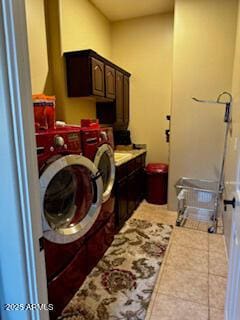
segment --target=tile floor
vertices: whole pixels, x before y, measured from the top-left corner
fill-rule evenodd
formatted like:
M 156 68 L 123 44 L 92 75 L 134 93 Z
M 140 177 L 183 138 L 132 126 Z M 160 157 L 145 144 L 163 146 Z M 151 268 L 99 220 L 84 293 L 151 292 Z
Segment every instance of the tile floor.
M 227 263 L 224 239 L 222 235 L 209 234 L 206 232 L 176 227 L 175 226 L 166 254 L 147 313 L 146 320 L 224 320 L 224 305 L 227 275 Z M 143 202 L 135 212 L 133 218 L 143 219 L 175 225 L 176 217 L 176 212 L 167 211 L 166 207 L 153 205 Z

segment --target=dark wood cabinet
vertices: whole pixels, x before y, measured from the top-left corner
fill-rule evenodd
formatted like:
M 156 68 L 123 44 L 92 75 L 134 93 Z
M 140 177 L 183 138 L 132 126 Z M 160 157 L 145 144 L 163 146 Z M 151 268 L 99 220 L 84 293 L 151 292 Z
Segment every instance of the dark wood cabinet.
M 120 72 L 117 71 L 116 74 L 116 121 L 114 124 L 115 129 L 119 129 L 123 130 L 128 128 L 129 120 L 129 77 Z
M 92 50 L 80 50 L 82 51 L 65 52 L 64 55 L 66 62 L 66 67 L 67 89 L 69 97 L 75 97 L 92 96 L 96 97 L 96 101 L 107 102 L 112 102 L 112 108 L 114 109 L 116 94 L 116 72 L 120 72 L 124 76 L 130 77 L 129 73 L 118 66 L 114 64 L 110 61 L 102 57 Z
M 136 188 L 137 184 L 137 176 L 136 171 L 133 171 L 128 177 L 128 216 L 129 218 L 135 209 L 136 205 L 137 192 Z
M 92 77 L 92 91 L 93 95 L 100 96 L 104 97 L 105 93 L 104 71 L 104 63 L 99 60 L 95 59 L 96 58 L 91 57 L 91 61 Z
M 88 56 L 83 56 L 73 53 L 65 54 L 66 64 L 67 91 L 69 97 L 73 97 L 88 96 L 92 94 L 92 82 L 91 67 L 90 62 Z
M 136 181 L 135 185 L 136 195 L 135 201 L 137 207 L 138 206 L 144 197 L 145 191 L 145 175 L 144 168 L 141 168 L 136 171 L 135 181 Z
M 115 225 L 118 226 L 122 226 L 126 220 L 128 216 L 128 190 L 127 177 L 124 177 L 124 178 L 118 181 L 117 181 L 115 190 L 117 195 L 116 200 L 116 207 L 118 211 L 118 212 L 116 215 L 116 221 Z
M 67 91 L 69 97 L 85 97 L 90 96 L 95 97 L 97 103 L 96 108 L 97 117 L 101 124 L 106 124 L 113 125 L 115 129 L 119 129 L 123 130 L 128 128 L 129 120 L 129 82 L 130 74 L 128 72 L 99 55 L 92 50 L 83 50 L 81 51 L 68 52 L 64 53 L 66 64 Z
M 129 124 L 129 77 L 125 75 L 124 76 L 124 91 L 123 106 L 123 110 L 124 118 L 123 120 L 124 124 L 124 128 L 127 129 Z
M 116 231 L 118 231 L 123 225 L 127 219 L 131 216 L 133 212 L 144 198 L 145 183 L 144 176 L 145 161 L 146 153 L 144 153 L 116 168 L 115 189 L 115 194 L 116 200 L 115 204 L 116 222 Z
M 93 95 L 101 97 L 105 96 L 104 68 L 104 63 L 100 60 L 93 57 L 88 56 L 84 55 L 83 56 L 73 52 L 71 53 L 65 54 L 66 61 L 67 75 L 67 89 L 69 97 L 74 97 L 89 96 Z
M 124 118 L 124 95 L 123 97 L 124 92 L 123 75 L 121 72 L 117 71 L 116 74 L 116 122 L 115 126 L 120 126 L 123 124 Z
M 116 83 L 115 69 L 112 67 L 108 65 L 105 65 L 105 83 L 106 93 L 106 97 L 111 99 L 115 99 L 115 95 Z

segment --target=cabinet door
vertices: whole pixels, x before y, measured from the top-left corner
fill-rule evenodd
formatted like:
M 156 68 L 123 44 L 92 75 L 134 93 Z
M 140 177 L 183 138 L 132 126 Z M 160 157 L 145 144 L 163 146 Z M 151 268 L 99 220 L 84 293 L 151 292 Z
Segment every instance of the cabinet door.
M 124 121 L 124 129 L 127 129 L 129 124 L 129 77 L 125 75 L 124 76 L 124 96 L 123 100 L 124 118 L 123 123 Z
M 106 96 L 108 98 L 115 99 L 115 69 L 107 65 L 105 67 L 105 78 Z
M 144 170 L 145 169 L 141 168 L 137 170 L 135 174 L 136 178 L 136 197 L 135 210 L 144 198 L 145 186 Z
M 116 184 L 116 223 L 117 229 L 120 229 L 123 225 L 128 215 L 128 195 L 127 176 L 120 181 L 119 180 Z
M 136 172 L 134 172 L 129 175 L 128 178 L 128 191 L 129 189 L 128 196 L 128 217 L 130 217 L 135 209 L 137 200 L 138 184 Z
M 92 93 L 93 95 L 104 96 L 105 92 L 104 79 L 104 63 L 94 58 L 91 58 L 92 74 Z
M 116 123 L 118 127 L 121 127 L 123 125 L 124 119 L 124 109 L 123 92 L 124 88 L 123 81 L 123 75 L 121 72 L 117 71 L 116 72 Z

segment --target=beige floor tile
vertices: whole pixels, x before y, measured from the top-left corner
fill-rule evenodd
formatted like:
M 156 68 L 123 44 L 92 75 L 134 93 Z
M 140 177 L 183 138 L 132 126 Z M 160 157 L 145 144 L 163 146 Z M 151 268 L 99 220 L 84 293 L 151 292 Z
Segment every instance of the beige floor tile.
M 209 225 L 209 223 L 196 221 L 196 220 L 187 219 L 186 222 L 185 222 L 183 227 L 186 228 L 207 232 Z
M 224 223 L 223 224 L 223 219 L 221 218 L 219 218 L 218 221 L 217 225 L 218 223 L 218 227 L 223 227 Z
M 152 294 L 150 303 L 148 307 L 147 313 L 145 317 L 145 320 L 149 320 L 152 319 L 151 316 L 153 307 L 155 303 L 156 298 L 158 295 L 158 289 L 161 281 L 162 275 L 165 269 L 166 261 L 170 250 L 171 244 L 171 237 L 169 243 L 169 244 L 165 253 L 163 261 L 161 266 L 160 271 L 158 275 L 154 289 Z
M 146 205 L 141 204 L 137 209 L 137 211 L 148 211 L 149 213 L 154 212 L 158 210 L 158 208 L 152 206 Z
M 143 210 L 138 210 L 134 213 L 132 217 L 134 218 L 146 220 L 149 220 L 153 222 L 158 222 L 168 224 L 175 225 L 176 220 L 176 216 L 174 213 L 162 212 L 145 210 L 141 209 Z
M 222 254 L 224 253 L 225 255 L 225 244 L 224 237 L 223 235 L 213 234 L 208 234 L 209 238 L 209 250 L 210 254 L 213 253 L 217 253 L 215 252 Z
M 174 230 L 173 235 L 173 243 L 177 243 L 179 246 L 183 246 L 189 248 L 194 248 L 196 249 L 208 251 L 208 234 L 204 232 L 200 231 L 193 230 L 185 228 L 176 227 Z
M 223 235 L 224 233 L 224 227 L 223 226 L 219 226 L 217 229 L 217 234 Z
M 152 211 L 143 210 L 139 211 L 137 210 L 132 216 L 132 218 L 140 219 L 144 220 L 148 220 L 154 222 L 158 222 L 156 217 L 155 213 L 151 212 Z
M 212 308 L 210 310 L 210 320 L 224 320 L 224 310 L 220 310 Z
M 155 302 L 157 295 L 157 293 L 155 289 L 154 288 L 154 292 L 152 293 L 150 302 L 148 306 L 147 312 L 144 320 L 150 320 L 151 318 L 152 311 L 153 309 L 154 304 L 155 306 Z
M 160 282 L 159 289 L 158 287 L 158 292 L 163 294 L 172 296 L 186 300 L 194 302 L 205 305 L 208 305 L 208 276 L 207 274 L 186 270 L 177 270 L 174 268 L 169 266 L 165 266 Z
M 165 212 L 170 213 L 175 213 L 173 214 L 177 215 L 177 212 L 175 211 L 170 211 L 167 209 L 167 205 L 159 205 L 148 203 L 147 201 L 143 201 L 139 206 L 137 210 L 138 211 L 144 210 L 153 211 Z
M 168 252 L 166 256 L 153 294 L 145 320 L 186 320 L 190 319 L 203 320 L 224 320 L 223 312 L 225 296 L 226 284 L 227 264 L 225 256 L 225 245 L 223 236 L 220 235 L 208 234 L 206 228 L 206 224 L 198 225 L 196 229 L 203 231 L 175 227 L 173 231 Z M 150 204 L 144 201 L 134 213 L 133 218 L 136 218 L 158 222 L 175 225 L 177 213 L 168 211 L 166 206 L 161 206 Z M 211 308 L 208 310 L 208 301 Z M 210 275 L 208 275 L 208 266 Z M 210 317 L 208 319 L 208 312 Z
M 201 231 L 206 232 L 208 232 L 209 227 L 213 226 L 211 222 L 196 221 L 196 220 L 187 219 L 181 226 L 181 227 L 189 229 Z M 223 235 L 224 228 L 223 225 L 218 225 L 217 230 L 217 234 Z
M 226 257 L 225 252 L 222 253 L 216 252 L 211 251 L 209 254 L 209 273 L 211 274 L 227 277 L 228 267 L 228 265 Z
M 193 248 L 188 248 L 181 246 L 179 246 L 175 241 L 171 246 L 169 252 L 166 262 L 166 264 L 177 269 L 178 270 L 190 270 L 203 273 L 208 273 L 208 251 L 201 250 Z
M 150 212 L 151 210 L 154 211 L 161 209 L 166 210 L 166 207 L 164 206 L 157 205 L 146 202 L 148 201 L 143 201 L 138 208 L 138 210 L 145 209 L 149 210 Z
M 151 316 L 148 320 L 156 320 L 154 319 L 163 320 L 190 320 L 194 319 L 201 320 L 208 320 L 208 307 L 195 303 L 168 296 L 160 294 L 156 298 L 152 311 Z
M 139 219 L 148 220 L 152 220 L 152 219 L 154 216 L 155 215 L 151 212 L 142 210 L 140 211 L 141 210 L 136 210 L 133 214 L 131 218 Z
M 226 278 L 210 274 L 209 277 L 209 302 L 210 308 L 212 307 L 218 309 L 224 309 L 225 299 L 226 286 L 227 280 Z
M 199 222 L 197 230 L 205 232 L 208 232 L 208 227 L 209 229 L 210 224 L 205 222 Z
M 177 215 L 177 213 L 175 212 L 168 211 L 161 208 L 155 208 L 141 207 L 136 210 L 138 212 L 142 212 L 145 211 L 143 212 L 154 213 L 159 213 L 173 215 L 176 217 Z

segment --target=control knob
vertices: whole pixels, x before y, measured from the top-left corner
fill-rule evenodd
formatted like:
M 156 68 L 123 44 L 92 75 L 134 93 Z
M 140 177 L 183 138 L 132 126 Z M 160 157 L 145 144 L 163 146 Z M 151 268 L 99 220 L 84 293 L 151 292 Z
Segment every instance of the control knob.
M 64 144 L 65 143 L 63 137 L 56 135 L 54 138 L 54 145 L 57 147 L 62 147 Z

